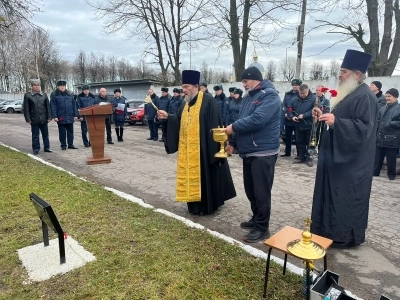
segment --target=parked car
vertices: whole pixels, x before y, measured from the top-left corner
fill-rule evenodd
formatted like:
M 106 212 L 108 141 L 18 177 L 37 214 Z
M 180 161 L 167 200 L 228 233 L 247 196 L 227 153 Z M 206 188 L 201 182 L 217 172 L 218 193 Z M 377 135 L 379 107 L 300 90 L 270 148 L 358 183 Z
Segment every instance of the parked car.
M 142 102 L 139 106 L 135 107 L 132 108 L 130 104 L 130 106 L 127 110 L 128 115 L 126 118 L 126 122 L 127 122 L 132 125 L 137 124 L 135 123 L 140 123 L 144 125 L 147 125 L 147 120 L 144 114 L 144 109 L 145 103 Z
M 15 101 L 9 102 L 5 104 L 0 107 L 0 112 L 5 112 L 9 113 L 22 112 L 22 107 L 23 101 L 21 100 L 17 100 Z

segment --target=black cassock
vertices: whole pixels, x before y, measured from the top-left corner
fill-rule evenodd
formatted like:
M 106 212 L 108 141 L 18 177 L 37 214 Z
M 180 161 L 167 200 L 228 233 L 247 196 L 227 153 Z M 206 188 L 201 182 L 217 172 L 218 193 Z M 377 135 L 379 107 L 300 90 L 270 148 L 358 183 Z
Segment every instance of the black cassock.
M 338 243 L 352 243 L 359 245 L 365 241 L 365 232 L 368 221 L 369 203 L 373 174 L 376 144 L 376 132 L 378 109 L 376 97 L 366 84 L 361 84 L 356 90 L 346 97 L 336 106 L 332 112 L 335 116 L 334 126 L 325 131 L 322 137 L 321 149 L 319 153 L 311 217 L 312 221 L 311 232 L 329 238 Z
M 216 101 L 210 94 L 204 93 L 202 103 L 199 114 L 200 128 L 200 151 L 201 185 L 201 202 L 187 202 L 189 212 L 195 214 L 203 213 L 204 214 L 209 214 L 218 209 L 225 201 L 235 197 L 236 193 L 233 183 L 227 159 L 215 158 L 214 154 L 220 150 L 220 144 L 214 141 L 211 129 L 222 125 L 222 121 Z M 166 151 L 169 154 L 174 153 L 179 150 L 179 136 L 181 116 L 185 106 L 183 104 L 176 115 L 173 114 L 168 116 L 166 138 L 164 142 Z M 196 102 L 197 96 L 189 102 L 189 110 Z

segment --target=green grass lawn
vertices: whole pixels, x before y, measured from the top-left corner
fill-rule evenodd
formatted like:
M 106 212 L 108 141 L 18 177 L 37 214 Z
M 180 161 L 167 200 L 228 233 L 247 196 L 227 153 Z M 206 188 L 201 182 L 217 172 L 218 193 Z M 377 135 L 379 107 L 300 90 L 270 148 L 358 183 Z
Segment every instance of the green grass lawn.
M 123 199 L 106 190 L 99 185 L 83 181 L 32 159 L 26 155 L 0 146 L 0 299 L 204 299 L 261 299 L 262 295 L 265 266 L 265 261 L 250 255 L 243 250 L 212 236 L 203 230 L 193 229 L 176 220 Z M 27 274 L 18 258 L 16 250 L 42 242 L 41 223 L 29 198 L 32 191 L 51 204 L 65 231 L 76 240 L 88 251 L 96 255 L 96 260 L 68 273 L 54 277 L 46 281 L 24 285 Z M 281 267 L 272 262 L 268 299 L 302 299 L 301 290 L 301 277 L 288 272 L 283 276 Z M 56 238 L 55 234 L 51 233 L 50 239 Z

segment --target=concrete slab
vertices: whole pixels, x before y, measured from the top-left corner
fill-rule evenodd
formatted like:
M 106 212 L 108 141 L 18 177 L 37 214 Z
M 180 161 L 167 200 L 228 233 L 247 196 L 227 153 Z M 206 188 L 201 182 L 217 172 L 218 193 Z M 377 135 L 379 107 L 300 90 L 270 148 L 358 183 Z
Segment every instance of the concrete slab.
M 95 260 L 96 259 L 94 255 L 84 249 L 77 241 L 70 237 L 65 240 L 66 259 L 66 263 L 60 265 L 58 239 L 49 240 L 49 246 L 45 247 L 43 243 L 38 244 L 26 247 L 18 250 L 18 255 L 23 265 L 27 271 L 29 279 L 25 280 L 23 284 L 28 284 L 34 282 L 44 281 L 52 277 L 60 274 L 64 274 L 70 271 L 83 266 L 87 263 Z

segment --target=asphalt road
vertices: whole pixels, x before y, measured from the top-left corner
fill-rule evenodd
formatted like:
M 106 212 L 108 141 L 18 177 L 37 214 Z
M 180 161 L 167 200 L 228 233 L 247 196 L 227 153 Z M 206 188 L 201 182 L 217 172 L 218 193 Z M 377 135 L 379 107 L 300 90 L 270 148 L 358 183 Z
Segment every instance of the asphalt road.
M 250 209 L 243 187 L 241 160 L 236 154 L 228 159 L 238 196 L 228 202 L 211 216 L 194 216 L 189 214 L 185 204 L 175 202 L 175 184 L 176 154 L 166 155 L 163 143 L 145 140 L 149 135 L 148 128 L 140 125 L 125 126 L 124 142 L 118 144 L 113 131 L 114 145 L 105 145 L 105 153 L 113 159 L 111 164 L 87 166 L 85 158 L 91 155 L 91 148 L 84 148 L 80 135 L 80 125 L 75 123 L 75 145 L 80 149 L 61 151 L 59 146 L 57 125 L 52 121 L 49 126 L 51 147 L 54 153 L 39 152 L 40 157 L 77 175 L 133 195 L 158 208 L 162 208 L 201 224 L 208 228 L 241 241 L 246 231 L 239 227 L 240 222 L 249 218 Z M 374 178 L 370 202 L 369 221 L 366 243 L 355 249 L 344 250 L 330 249 L 328 253 L 328 269 L 340 275 L 339 284 L 363 299 L 378 299 L 382 293 L 395 299 L 400 299 L 400 234 L 399 230 L 400 210 L 400 179 L 390 182 L 383 171 L 380 177 Z M 272 210 L 270 228 L 272 235 L 286 225 L 304 229 L 304 219 L 310 217 L 315 174 L 315 168 L 304 165 L 292 165 L 292 158 L 278 158 L 272 196 Z M 31 154 L 31 129 L 21 114 L 0 114 L 0 142 Z M 260 242 L 251 245 L 262 250 L 268 249 Z M 292 258 L 288 261 L 301 267 L 301 261 Z M 318 262 L 317 267 L 321 268 L 322 264 Z M 260 297 L 263 290 L 260 285 Z M 261 277 L 265 270 L 260 270 Z M 280 256 L 275 251 L 273 255 Z

